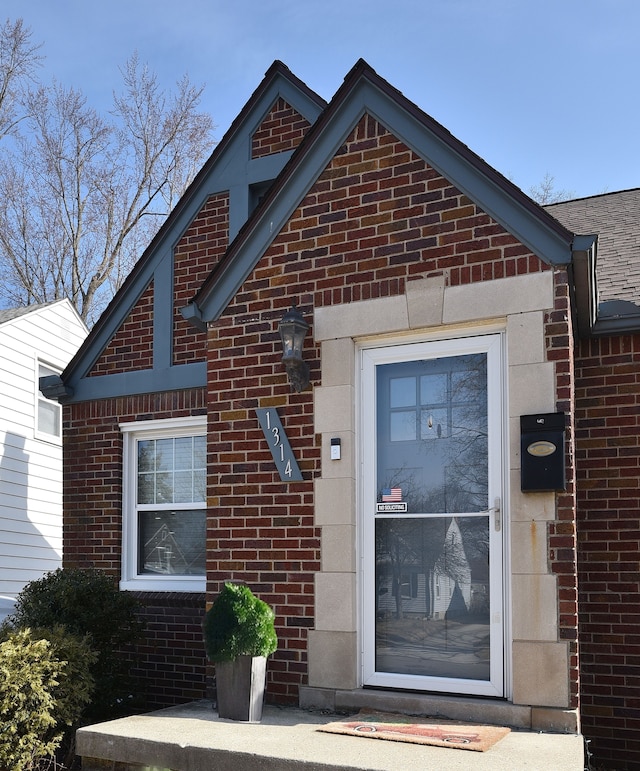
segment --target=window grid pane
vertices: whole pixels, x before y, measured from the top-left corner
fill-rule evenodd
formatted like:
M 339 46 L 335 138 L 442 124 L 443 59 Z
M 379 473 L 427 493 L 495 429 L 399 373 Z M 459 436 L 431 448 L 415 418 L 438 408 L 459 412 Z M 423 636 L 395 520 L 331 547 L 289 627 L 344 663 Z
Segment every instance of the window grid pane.
M 136 439 L 137 545 L 136 572 L 138 576 L 205 576 L 206 513 L 206 439 L 204 435 Z
M 139 505 L 186 503 L 205 503 L 205 492 L 206 458 L 204 436 L 137 440 L 137 489 Z

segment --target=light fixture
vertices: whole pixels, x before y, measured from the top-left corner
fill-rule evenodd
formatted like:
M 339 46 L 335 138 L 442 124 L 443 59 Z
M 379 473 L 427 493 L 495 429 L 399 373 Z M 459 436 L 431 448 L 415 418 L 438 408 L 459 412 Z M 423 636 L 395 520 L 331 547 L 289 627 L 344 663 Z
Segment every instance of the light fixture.
M 294 304 L 291 309 L 285 313 L 279 325 L 279 329 L 283 350 L 282 360 L 288 375 L 289 381 L 296 392 L 304 390 L 309 385 L 309 365 L 302 359 L 302 350 L 305 336 L 308 330 L 309 326 Z

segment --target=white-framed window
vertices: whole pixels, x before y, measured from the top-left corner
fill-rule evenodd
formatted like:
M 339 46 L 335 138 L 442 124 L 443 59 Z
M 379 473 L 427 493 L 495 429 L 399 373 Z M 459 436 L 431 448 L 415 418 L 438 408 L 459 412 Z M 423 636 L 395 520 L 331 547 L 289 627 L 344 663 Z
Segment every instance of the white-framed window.
M 36 394 L 35 437 L 39 439 L 60 444 L 62 435 L 62 407 L 58 402 L 48 399 L 42 392 L 39 386 L 40 378 L 44 377 L 60 375 L 61 371 L 36 359 Z
M 123 536 L 121 589 L 161 591 L 205 591 L 206 517 L 206 416 L 165 420 L 132 422 L 120 424 L 124 439 L 123 466 Z

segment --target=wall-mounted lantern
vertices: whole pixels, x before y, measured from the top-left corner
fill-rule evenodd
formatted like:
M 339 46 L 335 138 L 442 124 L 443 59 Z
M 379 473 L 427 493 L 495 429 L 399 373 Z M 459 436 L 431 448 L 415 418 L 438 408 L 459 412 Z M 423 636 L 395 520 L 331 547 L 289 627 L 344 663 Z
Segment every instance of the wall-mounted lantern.
M 283 348 L 283 355 L 282 360 L 288 375 L 289 380 L 293 388 L 297 393 L 303 390 L 309 385 L 309 365 L 301 358 L 305 335 L 310 327 L 294 305 L 283 317 L 279 325 L 279 330 Z

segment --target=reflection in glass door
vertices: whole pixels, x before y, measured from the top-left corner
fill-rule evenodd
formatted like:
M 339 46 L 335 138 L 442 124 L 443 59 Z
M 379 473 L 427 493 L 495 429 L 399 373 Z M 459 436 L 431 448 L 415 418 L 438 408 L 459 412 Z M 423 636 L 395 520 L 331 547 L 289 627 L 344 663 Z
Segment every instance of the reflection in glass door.
M 453 692 L 502 695 L 502 613 L 500 505 L 501 479 L 500 336 L 363 350 L 364 549 L 363 604 L 365 609 L 364 640 L 364 684 Z

